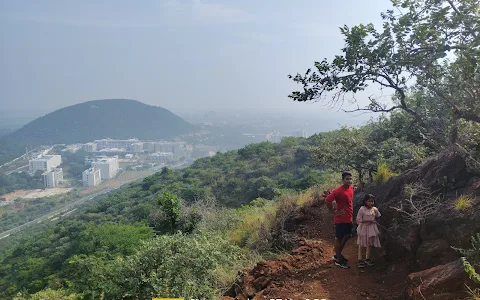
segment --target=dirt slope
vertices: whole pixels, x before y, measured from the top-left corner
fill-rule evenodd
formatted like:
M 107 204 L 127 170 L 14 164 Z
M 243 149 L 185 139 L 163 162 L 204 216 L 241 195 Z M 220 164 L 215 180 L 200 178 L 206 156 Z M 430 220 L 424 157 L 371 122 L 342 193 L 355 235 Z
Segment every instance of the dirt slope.
M 351 267 L 347 269 L 341 269 L 333 265 L 332 257 L 334 253 L 333 249 L 334 231 L 333 218 L 324 206 L 314 206 L 304 210 L 295 217 L 294 231 L 297 241 L 292 253 L 277 260 L 258 264 L 251 270 L 246 270 L 238 275 L 236 285 L 226 294 L 225 298 L 248 299 L 330 299 L 341 300 L 364 299 L 404 299 L 405 282 L 408 272 L 401 266 L 389 266 L 382 256 L 380 250 L 376 254 L 377 266 L 361 270 L 356 267 L 357 259 L 357 248 L 355 240 L 350 240 L 343 254 L 349 259 Z

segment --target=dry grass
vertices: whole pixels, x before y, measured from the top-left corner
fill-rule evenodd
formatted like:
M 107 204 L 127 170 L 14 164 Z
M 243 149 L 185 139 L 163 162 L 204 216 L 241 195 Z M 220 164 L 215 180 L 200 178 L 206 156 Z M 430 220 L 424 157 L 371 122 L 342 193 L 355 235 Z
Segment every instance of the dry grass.
M 382 184 L 388 182 L 388 180 L 392 177 L 396 175 L 388 166 L 386 163 L 382 163 L 378 166 L 378 170 L 373 179 L 374 179 L 375 183 Z
M 297 210 L 312 205 L 312 202 L 319 205 L 323 202 L 323 189 L 319 187 L 315 187 L 301 193 L 283 194 L 273 201 L 267 201 L 262 207 L 254 206 L 245 206 L 237 211 L 237 221 L 228 233 L 228 238 L 234 243 L 241 247 L 249 249 L 258 253 L 264 253 L 276 249 L 287 249 L 292 246 L 293 241 L 290 233 L 285 230 L 285 225 L 287 220 L 294 215 Z
M 273 200 L 258 199 L 251 204 L 235 210 L 216 207 L 210 203 L 196 208 L 203 217 L 199 230 L 213 234 L 219 234 L 236 245 L 241 247 L 245 253 L 245 260 L 237 269 L 231 270 L 221 268 L 217 271 L 218 284 L 224 292 L 235 280 L 238 270 L 264 260 L 273 259 L 279 255 L 284 254 L 284 250 L 290 249 L 294 242 L 292 234 L 285 229 L 286 222 L 300 209 L 311 206 L 314 202 L 323 203 L 323 188 L 315 187 L 301 193 L 290 193 L 284 194 Z
M 471 196 L 467 195 L 460 195 L 454 202 L 454 206 L 455 210 L 460 211 L 462 211 L 471 208 L 473 204 L 473 199 Z
M 467 290 L 467 292 L 470 298 L 468 299 L 475 300 L 480 300 L 480 288 L 473 289 L 468 286 L 466 286 Z

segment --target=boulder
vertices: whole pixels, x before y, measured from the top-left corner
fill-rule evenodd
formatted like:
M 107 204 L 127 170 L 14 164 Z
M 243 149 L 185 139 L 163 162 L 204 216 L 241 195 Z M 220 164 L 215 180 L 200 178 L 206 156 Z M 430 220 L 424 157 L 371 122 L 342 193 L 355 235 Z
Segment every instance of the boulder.
M 261 276 L 257 278 L 256 278 L 252 283 L 256 290 L 259 291 L 260 291 L 267 287 L 267 286 L 272 280 L 272 279 L 266 276 Z
M 417 251 L 416 256 L 417 261 L 421 265 L 430 266 L 435 263 L 438 263 L 441 258 L 448 252 L 452 253 L 453 255 L 458 254 L 452 249 L 447 241 L 442 239 L 438 239 L 434 240 L 429 240 L 423 241 Z
M 450 149 L 434 157 L 429 158 L 422 164 L 417 167 L 407 171 L 398 176 L 392 178 L 386 183 L 381 185 L 368 187 L 366 192 L 376 195 L 376 202 L 377 206 L 385 204 L 390 204 L 391 200 L 400 196 L 404 185 L 421 181 L 427 187 L 432 191 L 455 190 L 467 185 L 475 175 L 468 171 L 464 152 L 458 149 L 452 150 Z
M 445 292 L 459 291 L 463 291 L 465 285 L 464 284 L 468 282 L 468 277 L 464 269 L 463 263 L 461 258 L 443 265 L 435 266 L 435 267 L 418 272 L 410 274 L 407 279 L 407 299 L 425 299 L 429 296 L 441 294 Z

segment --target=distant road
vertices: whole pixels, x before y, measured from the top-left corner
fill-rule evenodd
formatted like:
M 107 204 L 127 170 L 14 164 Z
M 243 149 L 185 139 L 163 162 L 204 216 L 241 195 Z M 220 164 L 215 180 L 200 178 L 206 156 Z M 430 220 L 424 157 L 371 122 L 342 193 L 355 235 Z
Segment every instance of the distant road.
M 48 219 L 48 218 L 61 213 L 67 211 L 77 205 L 81 204 L 87 200 L 91 200 L 96 197 L 100 195 L 105 194 L 111 191 L 119 188 L 118 186 L 117 188 L 104 190 L 98 192 L 84 197 L 79 199 L 60 208 L 54 211 L 23 224 L 14 228 L 8 230 L 4 232 L 0 233 L 0 239 L 7 237 L 13 233 L 20 231 L 26 228 L 31 225 L 36 224 Z
M 14 170 L 6 172 L 5 174 L 8 175 L 13 174 L 11 173 L 17 172 L 21 170 L 29 167 L 28 163 L 27 165 L 22 166 Z
M 10 161 L 5 163 L 6 164 L 0 165 L 0 169 L 1 168 L 10 164 L 14 162 L 19 159 L 20 159 L 26 155 L 31 152 L 33 152 L 37 149 L 34 149 L 28 152 L 29 153 L 24 154 L 21 156 L 14 159 Z
M 14 159 L 2 165 L 0 165 L 0 168 L 7 166 L 12 163 L 22 158 L 32 152 L 34 152 L 37 150 L 36 148 L 29 151 L 21 156 Z M 45 155 L 55 147 L 55 146 L 56 145 L 52 146 L 48 149 L 44 150 L 42 153 L 42 155 Z M 17 169 L 7 173 L 7 175 L 8 175 L 19 169 L 26 167 L 24 166 L 21 167 Z M 29 164 L 25 165 L 28 166 L 28 165 Z
M 12 234 L 22 230 L 33 224 L 37 224 L 48 219 L 48 218 L 67 211 L 75 206 L 77 206 L 85 202 L 103 194 L 110 192 L 119 188 L 125 183 L 117 187 L 106 189 L 86 196 L 79 199 L 71 203 L 67 204 L 56 210 L 14 228 L 8 230 L 4 232 L 0 233 L 0 239 L 6 238 Z M 182 163 L 169 167 L 173 169 L 177 169 L 187 165 L 186 163 Z M 139 178 L 132 180 L 133 181 L 139 180 Z

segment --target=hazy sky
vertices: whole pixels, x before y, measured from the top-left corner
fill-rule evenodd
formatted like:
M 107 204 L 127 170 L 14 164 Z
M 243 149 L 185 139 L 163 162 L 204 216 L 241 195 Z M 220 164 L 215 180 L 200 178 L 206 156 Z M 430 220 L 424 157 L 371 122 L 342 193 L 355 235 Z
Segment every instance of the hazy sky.
M 294 103 L 286 96 L 298 87 L 287 78 L 288 74 L 303 72 L 317 60 L 327 57 L 331 58 L 341 49 L 343 42 L 338 26 L 380 21 L 380 12 L 390 8 L 390 0 L 336 0 L 287 0 L 144 0 L 140 1 L 108 0 L 69 1 L 63 0 L 1 0 L 0 5 L 0 80 L 1 106 L 5 109 L 31 109 L 48 111 L 89 100 L 111 98 L 128 98 L 163 107 L 177 112 L 239 109 L 272 112 L 321 112 L 327 109 L 317 104 Z

